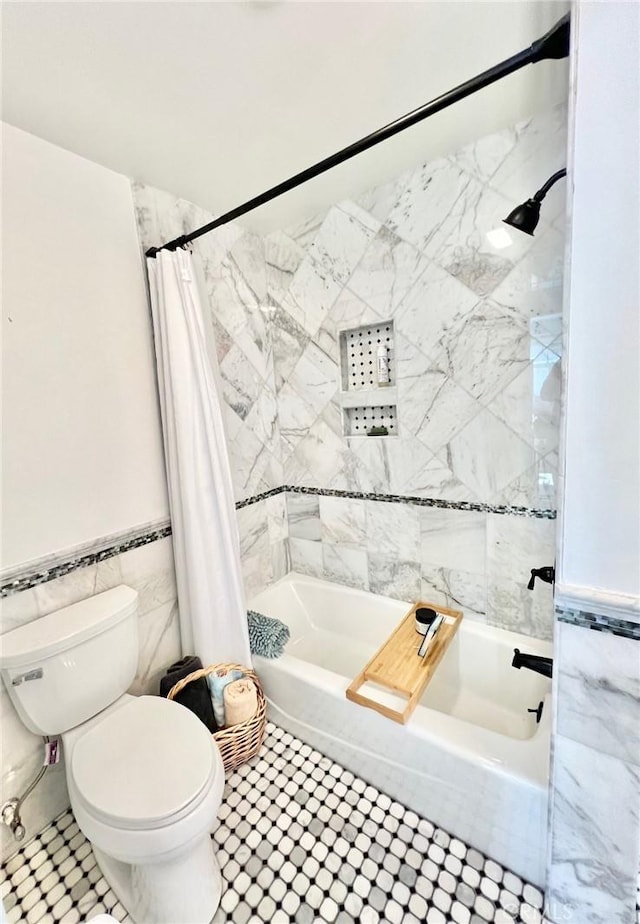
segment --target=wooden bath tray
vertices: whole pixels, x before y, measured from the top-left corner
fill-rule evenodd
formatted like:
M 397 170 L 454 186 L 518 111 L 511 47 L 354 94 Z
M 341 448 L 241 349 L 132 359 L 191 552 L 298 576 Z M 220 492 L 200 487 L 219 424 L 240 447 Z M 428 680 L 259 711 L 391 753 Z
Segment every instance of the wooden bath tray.
M 428 603 L 420 602 L 415 604 L 380 648 L 346 690 L 347 699 L 376 711 L 401 724 L 406 724 L 455 635 L 463 617 L 462 612 Z M 424 637 L 415 630 L 415 610 L 421 607 L 429 608 L 448 618 L 437 632 L 425 657 L 418 657 L 417 651 Z M 366 683 L 373 683 L 396 696 L 407 699 L 403 709 L 396 709 L 358 691 Z

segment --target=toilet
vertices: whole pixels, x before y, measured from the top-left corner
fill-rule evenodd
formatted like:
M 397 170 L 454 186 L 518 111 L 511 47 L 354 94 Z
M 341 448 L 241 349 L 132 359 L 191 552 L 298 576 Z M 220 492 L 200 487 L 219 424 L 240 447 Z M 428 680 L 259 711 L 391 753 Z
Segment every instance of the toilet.
M 0 673 L 22 722 L 36 735 L 61 736 L 71 808 L 80 828 L 91 843 L 98 864 L 104 876 L 135 924 L 209 924 L 217 908 L 221 893 L 221 878 L 210 835 L 220 806 L 224 784 L 224 769 L 219 751 L 208 730 L 193 713 L 173 701 L 154 696 L 133 696 L 126 693 L 134 678 L 138 662 L 137 592 L 124 584 L 33 621 L 1 636 Z

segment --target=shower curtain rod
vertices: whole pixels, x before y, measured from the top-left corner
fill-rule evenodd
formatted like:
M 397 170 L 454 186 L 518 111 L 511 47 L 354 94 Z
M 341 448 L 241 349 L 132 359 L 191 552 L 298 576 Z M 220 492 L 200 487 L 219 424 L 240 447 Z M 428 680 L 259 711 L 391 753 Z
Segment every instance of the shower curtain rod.
M 569 55 L 570 16 L 568 12 L 543 36 L 525 49 L 447 92 L 284 181 L 190 233 L 179 237 L 159 247 L 151 247 L 145 255 L 153 258 L 161 250 L 175 251 L 201 236 L 249 212 L 357 155 L 525 66 L 542 60 L 563 58 Z

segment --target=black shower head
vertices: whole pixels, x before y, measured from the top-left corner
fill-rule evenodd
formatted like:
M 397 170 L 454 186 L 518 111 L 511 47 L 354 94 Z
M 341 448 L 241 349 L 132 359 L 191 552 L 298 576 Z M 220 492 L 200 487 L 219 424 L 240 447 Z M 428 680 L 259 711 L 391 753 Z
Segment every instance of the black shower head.
M 503 220 L 505 223 L 527 234 L 532 235 L 538 223 L 540 214 L 540 201 L 533 198 L 518 206 Z
M 523 232 L 533 236 L 534 232 L 539 220 L 541 203 L 549 190 L 558 180 L 566 175 L 566 167 L 551 176 L 544 185 L 536 192 L 534 196 L 515 208 L 511 212 L 503 221 L 507 224 Z

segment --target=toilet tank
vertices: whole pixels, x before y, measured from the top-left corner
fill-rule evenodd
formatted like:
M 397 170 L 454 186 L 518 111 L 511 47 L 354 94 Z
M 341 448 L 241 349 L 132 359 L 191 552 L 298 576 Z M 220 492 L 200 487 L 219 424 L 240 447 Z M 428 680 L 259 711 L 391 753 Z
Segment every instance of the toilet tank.
M 137 592 L 124 584 L 70 606 L 60 609 L 0 636 L 0 673 L 19 716 L 28 729 L 39 735 L 58 735 L 84 722 L 104 709 L 126 692 L 136 675 L 138 656 L 137 614 Z

